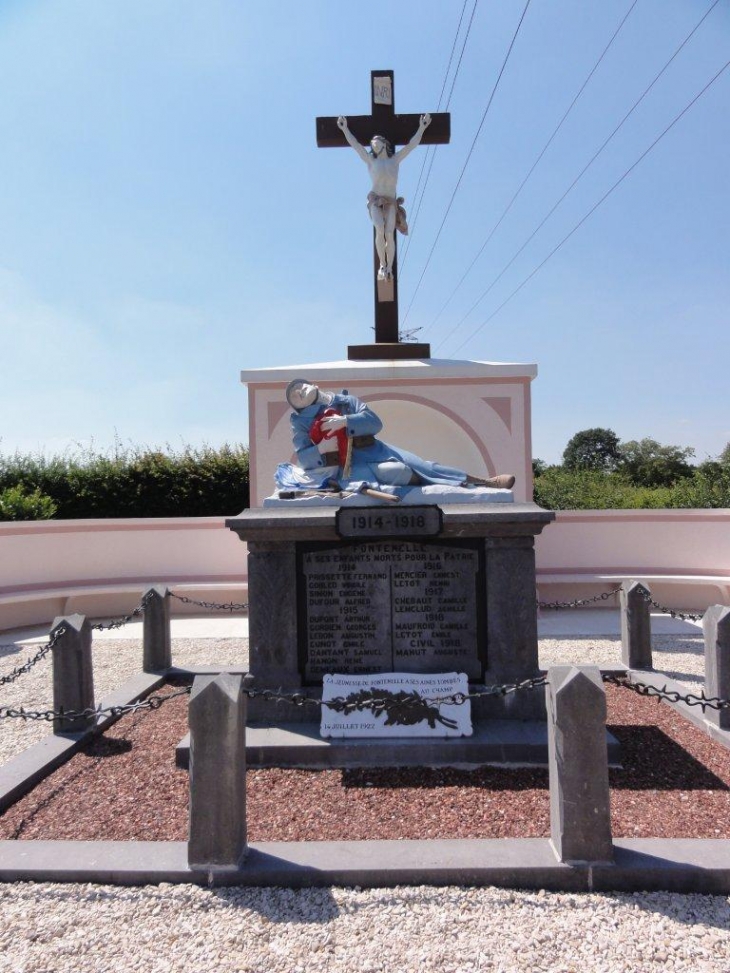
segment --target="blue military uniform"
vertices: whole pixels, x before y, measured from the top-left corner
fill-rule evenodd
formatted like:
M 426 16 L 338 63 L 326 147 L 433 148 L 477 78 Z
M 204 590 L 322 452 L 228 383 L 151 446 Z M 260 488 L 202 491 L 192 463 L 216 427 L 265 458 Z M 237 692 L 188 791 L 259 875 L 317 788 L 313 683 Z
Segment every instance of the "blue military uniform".
M 319 468 L 332 474 L 332 467 L 311 439 L 310 430 L 315 419 L 327 408 L 335 410 L 347 418 L 346 432 L 353 440 L 351 467 L 348 482 L 368 482 L 379 485 L 377 465 L 383 463 L 400 463 L 417 474 L 422 483 L 459 486 L 468 478 L 465 471 L 425 460 L 409 452 L 376 439 L 376 435 L 382 428 L 382 421 L 368 406 L 356 397 L 344 394 L 335 394 L 329 404 L 318 402 L 291 413 L 290 419 L 294 449 L 300 466 L 315 478 Z M 291 475 L 292 464 L 280 464 L 276 474 L 277 487 L 284 488 L 294 485 Z M 332 438 L 332 450 L 336 450 L 336 439 Z M 348 484 L 339 479 L 341 486 L 346 489 Z M 329 477 L 323 474 L 323 481 Z

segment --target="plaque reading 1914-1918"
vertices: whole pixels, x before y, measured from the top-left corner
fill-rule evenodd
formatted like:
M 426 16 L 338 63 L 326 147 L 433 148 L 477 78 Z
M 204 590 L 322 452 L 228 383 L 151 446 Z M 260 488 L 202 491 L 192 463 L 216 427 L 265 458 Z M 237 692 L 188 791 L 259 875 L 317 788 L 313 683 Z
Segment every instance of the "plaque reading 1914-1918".
M 482 639 L 484 599 L 476 597 L 482 572 L 480 548 L 473 541 L 423 542 L 392 540 L 333 545 L 319 544 L 301 545 L 299 552 L 300 659 L 305 683 L 320 683 L 325 673 L 358 674 L 381 672 L 407 672 L 430 673 L 461 671 L 474 680 L 481 679 L 486 663 Z

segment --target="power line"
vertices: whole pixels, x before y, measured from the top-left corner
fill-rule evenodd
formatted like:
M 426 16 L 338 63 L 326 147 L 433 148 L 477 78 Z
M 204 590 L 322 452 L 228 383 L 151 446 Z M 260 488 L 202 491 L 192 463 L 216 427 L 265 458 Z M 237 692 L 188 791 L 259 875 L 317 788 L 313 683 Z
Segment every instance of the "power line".
M 643 160 L 674 126 L 711 86 L 730 66 L 730 59 L 725 64 L 693 98 L 638 158 L 607 191 L 569 232 L 548 254 L 543 260 L 481 324 L 455 350 L 454 355 L 477 335 L 504 307 L 545 265 L 613 192 Z
M 414 204 L 418 200 L 413 220 L 411 224 L 406 246 L 400 263 L 399 272 L 402 273 L 418 219 L 433 165 L 434 159 L 438 146 L 429 146 L 424 156 L 414 197 Z M 459 72 L 479 0 L 475 0 L 462 45 L 461 50 L 444 110 L 448 111 L 449 106 Z M 446 86 L 452 61 L 468 0 L 464 0 L 460 18 L 453 44 L 437 107 L 438 112 L 441 107 L 441 103 Z M 418 196 L 421 180 L 427 162 L 428 160 L 428 169 L 420 198 Z
M 505 69 L 531 1 L 527 0 L 496 80 L 467 156 L 444 214 L 442 221 L 420 277 L 417 284 L 404 318 L 404 324 L 407 319 L 432 257 L 468 165 Z
M 639 0 L 633 0 L 629 8 L 565 112 L 497 221 L 494 225 L 465 272 L 435 317 L 425 330 L 427 330 L 435 325 L 452 300 L 471 271 L 486 247 L 519 196 L 524 187 L 543 157 L 593 76 L 624 25 L 637 4 Z M 448 339 L 453 332 L 454 328 L 444 340 Z
M 637 108 L 712 11 L 721 0 L 715 0 L 694 27 L 684 39 L 636 101 L 582 169 L 517 251 L 468 310 L 439 344 L 438 348 L 454 334 L 464 321 L 468 318 L 520 255 L 568 195 Z
M 468 0 L 464 0 L 449 58 L 437 105 L 437 111 L 440 110 L 441 103 L 446 86 L 457 42 Z M 418 196 L 426 162 L 426 156 L 424 156 L 422 163 L 414 196 L 414 201 Z M 431 146 L 428 147 L 430 153 Z M 426 155 L 430 154 L 427 151 Z

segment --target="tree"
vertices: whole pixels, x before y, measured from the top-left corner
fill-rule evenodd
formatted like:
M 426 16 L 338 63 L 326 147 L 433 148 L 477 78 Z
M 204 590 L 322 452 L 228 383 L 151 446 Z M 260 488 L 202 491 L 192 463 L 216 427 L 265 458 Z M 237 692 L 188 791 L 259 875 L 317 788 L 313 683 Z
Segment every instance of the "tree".
M 730 443 L 729 441 L 721 452 L 718 457 L 718 461 L 721 465 L 730 467 Z
M 670 486 L 678 480 L 693 476 L 694 467 L 687 462 L 690 457 L 694 456 L 694 449 L 690 447 L 665 446 L 650 438 L 645 438 L 639 441 L 630 441 L 622 444 L 620 448 L 620 470 L 628 475 L 631 481 L 639 486 L 652 487 Z
M 576 470 L 580 469 L 610 472 L 616 469 L 620 456 L 619 438 L 613 430 L 597 427 L 578 432 L 569 441 L 563 453 L 563 464 L 567 469 Z

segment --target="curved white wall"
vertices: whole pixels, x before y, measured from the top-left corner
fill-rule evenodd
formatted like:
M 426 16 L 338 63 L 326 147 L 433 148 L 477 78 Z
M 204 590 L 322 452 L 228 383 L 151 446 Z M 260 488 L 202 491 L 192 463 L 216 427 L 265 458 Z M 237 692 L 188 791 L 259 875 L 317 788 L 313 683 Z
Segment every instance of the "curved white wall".
M 246 547 L 225 526 L 225 517 L 206 518 L 55 521 L 0 524 L 0 628 L 51 621 L 54 616 L 77 610 L 96 617 L 127 612 L 137 604 L 140 595 L 149 582 L 162 582 L 193 597 L 216 601 L 246 600 Z M 558 512 L 556 521 L 535 540 L 540 599 L 580 597 L 610 588 L 618 577 L 645 577 L 657 598 L 674 607 L 703 608 L 714 602 L 730 603 L 730 509 L 720 510 L 650 510 Z M 176 612 L 184 607 L 176 601 Z
M 558 511 L 555 522 L 536 539 L 536 556 L 541 600 L 568 599 L 593 594 L 614 585 L 590 583 L 590 578 L 611 580 L 626 577 L 646 579 L 656 600 L 668 599 L 670 607 L 704 609 L 709 603 L 730 603 L 730 509 L 706 510 L 667 510 Z
M 137 605 L 141 592 L 151 583 L 165 583 L 191 597 L 222 601 L 239 600 L 246 590 L 246 549 L 237 536 L 226 529 L 224 517 L 167 519 L 166 518 L 0 523 L 0 628 L 51 621 L 55 616 L 75 611 L 99 616 L 124 613 Z M 175 603 L 176 612 L 185 607 Z

